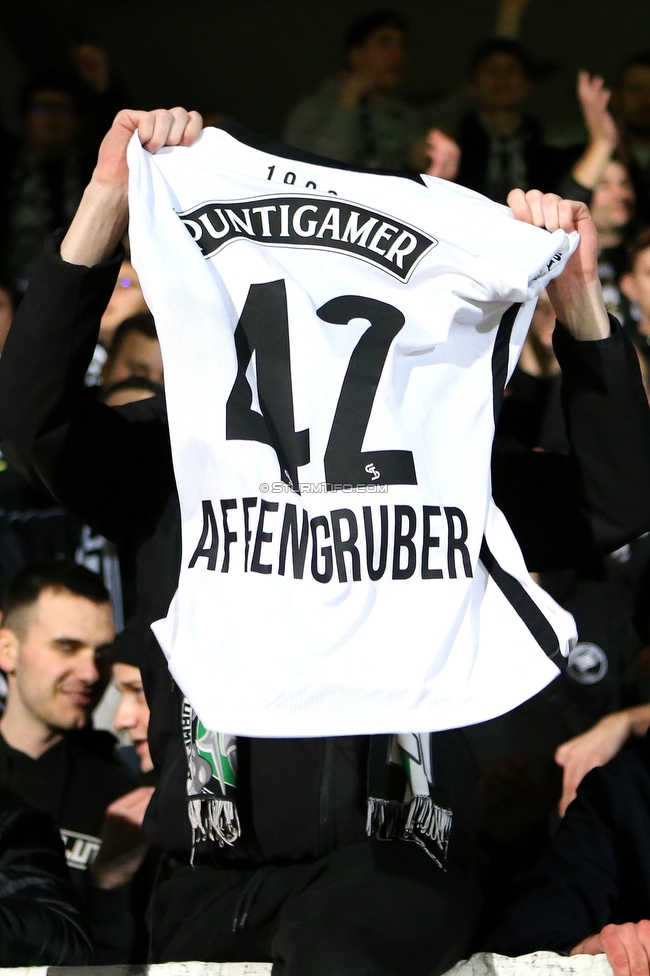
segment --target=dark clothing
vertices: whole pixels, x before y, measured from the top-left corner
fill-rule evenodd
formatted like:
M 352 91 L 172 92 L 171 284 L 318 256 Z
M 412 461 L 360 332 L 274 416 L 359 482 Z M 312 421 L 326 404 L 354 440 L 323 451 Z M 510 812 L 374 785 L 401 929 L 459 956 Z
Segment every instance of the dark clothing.
M 486 949 L 513 956 L 543 949 L 567 953 L 577 944 L 609 923 L 636 922 L 650 915 L 650 756 L 647 738 L 639 749 L 626 751 L 603 767 L 592 770 L 581 783 L 575 800 L 570 806 L 550 847 L 526 880 L 524 889 L 486 943 Z
M 131 893 L 129 886 L 104 891 L 92 888 L 86 871 L 99 850 L 105 812 L 110 803 L 134 789 L 138 783 L 115 755 L 115 738 L 107 732 L 86 729 L 69 733 L 36 760 L 10 747 L 0 734 L 0 786 L 9 789 L 24 801 L 55 821 L 63 839 L 70 876 L 83 901 L 85 919 L 92 936 L 97 964 L 107 964 L 128 961 L 136 935 L 133 925 L 130 905 Z
M 136 783 L 114 754 L 115 738 L 108 733 L 89 729 L 67 733 L 62 740 L 50 748 L 37 759 L 10 747 L 0 734 L 0 786 L 10 790 L 27 803 L 53 819 L 59 827 L 65 843 L 66 856 L 73 880 L 83 891 L 84 875 L 99 847 L 106 807 L 116 799 L 135 788 Z
M 456 138 L 462 153 L 460 167 L 455 181 L 504 204 L 510 190 L 516 187 L 526 190 L 535 188 L 545 192 L 558 192 L 571 198 L 590 202 L 591 193 L 571 179 L 569 171 L 580 155 L 580 147 L 557 148 L 544 144 L 540 125 L 530 117 L 525 117 L 518 132 L 513 137 L 501 137 L 488 133 L 475 113 L 471 112 L 462 119 Z M 565 193 L 564 181 L 571 180 L 571 192 Z
M 24 805 L 8 791 L 0 789 L 0 967 L 50 966 L 83 966 L 92 962 L 92 949 L 84 929 L 66 868 L 62 844 L 54 823 L 42 814 Z
M 568 454 L 569 450 L 560 398 L 561 379 L 559 375 L 548 379 L 532 375 L 516 367 L 506 389 L 496 431 L 496 442 L 499 449 L 531 449 L 536 448 Z
M 181 868 L 170 882 L 162 882 L 152 905 L 154 959 L 179 960 L 190 959 L 236 961 L 274 961 L 274 976 L 355 976 L 362 973 L 380 976 L 435 976 L 448 970 L 463 954 L 471 936 L 478 908 L 477 891 L 468 887 L 466 877 L 454 865 L 446 872 L 433 869 L 426 852 L 415 845 L 374 841 L 344 847 L 313 863 L 248 871 L 232 868 L 218 872 L 209 867 Z

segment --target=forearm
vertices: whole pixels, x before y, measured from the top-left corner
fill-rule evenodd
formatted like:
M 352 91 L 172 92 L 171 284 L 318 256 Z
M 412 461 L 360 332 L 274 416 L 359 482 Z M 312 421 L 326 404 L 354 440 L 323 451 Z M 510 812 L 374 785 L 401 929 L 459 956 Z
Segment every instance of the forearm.
M 630 734 L 639 737 L 644 737 L 650 727 L 650 704 L 636 706 L 626 710 L 629 723 Z
M 606 338 L 611 335 L 611 326 L 603 298 L 599 279 L 595 276 L 590 280 L 565 275 L 563 277 L 561 291 L 558 285 L 558 280 L 551 282 L 548 290 L 559 321 L 564 325 L 574 338 L 579 341 L 592 341 Z
M 615 148 L 610 142 L 601 140 L 592 140 L 572 169 L 571 174 L 578 183 L 592 191 L 600 180 Z
M 68 263 L 90 268 L 107 260 L 113 255 L 126 229 L 128 217 L 128 209 L 126 189 L 122 187 L 103 184 L 93 179 L 87 187 L 75 216 L 61 244 L 60 252 L 62 259 Z

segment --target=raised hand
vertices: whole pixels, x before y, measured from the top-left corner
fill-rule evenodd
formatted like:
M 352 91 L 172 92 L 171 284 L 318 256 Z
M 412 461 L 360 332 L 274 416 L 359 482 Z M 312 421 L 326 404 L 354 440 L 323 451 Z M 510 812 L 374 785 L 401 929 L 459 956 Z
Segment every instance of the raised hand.
M 454 180 L 458 172 L 461 158 L 461 150 L 459 146 L 454 140 L 438 129 L 431 129 L 426 138 L 426 153 L 429 158 L 430 164 L 425 174 L 448 180 Z
M 107 808 L 104 821 L 101 846 L 97 856 L 90 869 L 91 880 L 95 887 L 106 889 L 118 887 L 131 880 L 143 861 L 149 846 L 149 842 L 142 829 L 142 824 L 146 810 L 154 791 L 153 787 L 140 787 L 115 801 Z
M 587 71 L 578 72 L 577 93 L 583 116 L 591 141 L 606 143 L 613 151 L 619 140 L 619 133 L 613 117 L 608 109 L 611 93 L 605 86 L 603 78 L 599 76 L 590 76 Z
M 127 147 L 134 132 L 138 131 L 144 148 L 153 153 L 164 146 L 189 146 L 198 138 L 203 127 L 200 114 L 178 107 L 170 110 L 159 109 L 151 112 L 131 110 L 123 110 L 118 113 L 111 128 L 102 141 L 92 179 L 85 191 L 80 205 L 61 246 L 61 256 L 66 262 L 91 267 L 108 258 L 115 250 L 126 228 L 128 213 L 127 191 L 128 185 Z
M 610 324 L 603 300 L 598 273 L 598 239 L 596 229 L 587 206 L 581 202 L 565 200 L 553 193 L 544 194 L 540 191 L 515 189 L 508 195 L 508 203 L 516 218 L 552 232 L 560 228 L 567 232 L 578 231 L 580 235 L 580 243 L 561 275 L 548 284 L 547 291 L 557 317 L 580 341 L 604 338 L 610 334 Z
M 132 135 L 137 130 L 144 148 L 153 153 L 164 146 L 191 145 L 200 134 L 202 127 L 202 117 L 196 112 L 189 112 L 183 108 L 178 107 L 169 110 L 159 109 L 150 112 L 129 110 L 123 110 L 118 113 L 111 128 L 103 140 L 99 151 L 97 164 L 92 179 L 101 184 L 126 189 L 128 181 L 128 170 L 126 160 L 126 151 Z

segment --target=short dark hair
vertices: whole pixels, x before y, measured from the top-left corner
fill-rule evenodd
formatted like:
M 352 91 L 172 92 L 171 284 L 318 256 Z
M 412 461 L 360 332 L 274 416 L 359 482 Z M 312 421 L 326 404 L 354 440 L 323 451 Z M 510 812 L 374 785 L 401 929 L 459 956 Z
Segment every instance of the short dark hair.
M 105 400 L 112 394 L 116 392 L 135 390 L 145 390 L 155 395 L 163 394 L 163 387 L 159 384 L 145 377 L 134 376 L 130 376 L 125 379 L 111 385 L 106 388 L 101 388 L 102 399 Z
M 141 312 L 127 318 L 119 324 L 115 331 L 110 347 L 109 354 L 109 358 L 114 358 L 116 356 L 128 335 L 132 333 L 139 333 L 150 339 L 158 339 L 153 316 L 150 312 Z
M 473 77 L 481 65 L 494 54 L 507 54 L 513 56 L 520 62 L 523 72 L 528 80 L 534 80 L 535 71 L 532 59 L 523 46 L 515 40 L 506 38 L 492 38 L 481 43 L 474 52 L 469 61 L 469 74 Z
M 650 228 L 646 227 L 635 236 L 628 246 L 628 261 L 630 270 L 633 270 L 636 259 L 641 253 L 650 248 Z
M 364 15 L 353 22 L 346 35 L 344 45 L 344 50 L 346 54 L 352 50 L 363 45 L 375 31 L 386 27 L 390 27 L 406 33 L 406 20 L 401 14 L 392 10 L 381 10 Z
M 11 580 L 4 593 L 2 603 L 3 617 L 2 626 L 17 630 L 21 629 L 20 615 L 36 603 L 45 590 L 65 591 L 98 604 L 110 602 L 108 590 L 100 576 L 72 560 L 42 559 L 33 562 L 19 570 Z
M 63 92 L 70 96 L 71 107 L 75 112 L 79 112 L 80 106 L 80 96 L 79 85 L 73 76 L 66 72 L 54 69 L 45 69 L 28 79 L 22 86 L 19 97 L 19 107 L 22 115 L 26 115 L 31 107 L 36 92 L 47 91 Z
M 620 70 L 620 81 L 622 81 L 628 69 L 632 67 L 638 66 L 650 68 L 650 50 L 646 50 L 638 53 L 626 59 L 623 63 Z

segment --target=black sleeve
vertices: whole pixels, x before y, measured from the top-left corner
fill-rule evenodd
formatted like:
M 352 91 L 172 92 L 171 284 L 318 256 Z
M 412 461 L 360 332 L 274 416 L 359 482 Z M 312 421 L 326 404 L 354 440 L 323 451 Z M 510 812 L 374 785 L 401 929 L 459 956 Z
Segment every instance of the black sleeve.
M 610 920 L 611 907 L 618 895 L 618 869 L 611 835 L 601 816 L 601 799 L 584 783 L 569 809 L 551 846 L 538 865 L 526 878 L 524 891 L 514 902 L 483 948 L 503 955 L 516 956 L 542 950 L 567 953 L 584 939 L 599 932 Z
M 83 966 L 92 962 L 92 948 L 83 927 L 67 871 L 62 844 L 54 823 L 44 815 L 28 809 L 6 791 L 0 793 L 0 944 L 2 948 L 2 965 L 8 967 L 43 966 Z
M 35 486 L 44 486 L 64 505 L 106 537 L 120 544 L 136 543 L 150 534 L 173 484 L 168 432 L 158 404 L 149 400 L 115 409 L 96 401 L 84 387 L 84 378 L 97 341 L 100 319 L 110 297 L 119 270 L 119 257 L 90 269 L 64 262 L 58 253 L 59 235 L 55 235 L 48 243 L 16 315 L 0 360 L 0 444 L 9 463 Z
M 561 324 L 554 331 L 554 347 L 562 369 L 562 403 L 571 451 L 569 455 L 538 452 L 495 450 L 492 467 L 494 500 L 505 514 L 519 542 L 530 570 L 547 571 L 574 567 L 617 548 L 650 529 L 650 411 L 643 387 L 636 351 L 616 320 L 612 320 L 613 334 L 599 341 L 576 341 Z

